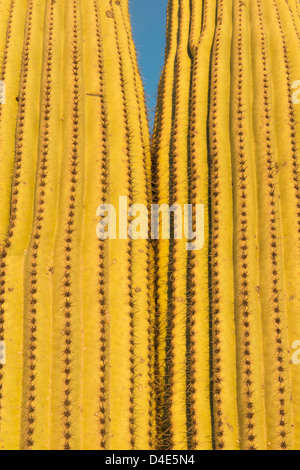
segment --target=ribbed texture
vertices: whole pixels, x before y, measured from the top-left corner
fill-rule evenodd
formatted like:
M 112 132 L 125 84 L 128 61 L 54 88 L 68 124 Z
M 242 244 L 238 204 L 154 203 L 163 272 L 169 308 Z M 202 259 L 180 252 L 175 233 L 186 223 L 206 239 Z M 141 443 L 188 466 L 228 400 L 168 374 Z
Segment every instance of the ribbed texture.
M 151 177 L 149 133 L 142 84 L 137 65 L 135 47 L 132 40 L 127 1 L 69 0 L 0 0 L 1 19 L 0 48 L 1 79 L 6 85 L 6 105 L 0 105 L 0 192 L 1 200 L 0 233 L 1 255 L 0 286 L 0 339 L 6 345 L 6 365 L 0 365 L 0 449 L 151 449 L 155 444 L 153 325 L 153 257 L 148 241 L 112 240 L 106 243 L 96 237 L 98 205 L 110 203 L 118 208 L 120 196 L 127 196 L 129 203 L 150 204 Z
M 300 8 L 297 0 L 168 0 L 165 63 L 160 80 L 152 144 L 152 161 L 145 99 L 132 36 L 127 0 L 0 0 L 0 80 L 5 84 L 6 104 L 0 104 L 0 342 L 1 356 L 0 375 L 0 449 L 11 450 L 140 450 L 211 450 L 300 449 L 300 367 L 292 363 L 293 344 L 300 339 L 300 180 L 299 172 L 300 108 L 294 101 L 295 83 L 300 81 Z M 119 196 L 127 197 L 128 204 L 194 205 L 193 229 L 196 223 L 196 203 L 205 205 L 204 248 L 188 252 L 185 240 L 99 240 L 96 234 L 98 206 L 112 203 L 119 221 Z
M 292 101 L 293 83 L 300 79 L 300 37 L 299 4 L 297 0 L 170 0 L 168 8 L 166 57 L 158 92 L 158 100 L 152 147 L 155 197 L 157 203 L 205 204 L 205 247 L 200 251 L 187 254 L 179 241 L 158 241 L 156 248 L 157 275 L 156 284 L 158 362 L 158 442 L 162 449 L 299 449 L 299 366 L 292 364 L 292 344 L 300 338 L 300 306 L 299 179 L 300 107 Z

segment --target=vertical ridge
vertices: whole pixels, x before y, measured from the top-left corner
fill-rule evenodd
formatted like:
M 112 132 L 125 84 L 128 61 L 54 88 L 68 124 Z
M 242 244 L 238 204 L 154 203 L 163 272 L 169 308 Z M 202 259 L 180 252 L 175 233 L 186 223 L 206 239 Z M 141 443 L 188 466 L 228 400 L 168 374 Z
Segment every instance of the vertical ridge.
M 282 30 L 285 40 L 286 51 L 287 83 L 287 97 L 289 105 L 290 147 L 289 155 L 293 154 L 293 166 L 289 170 L 290 175 L 289 180 L 293 179 L 295 194 L 292 205 L 289 198 L 289 205 L 293 207 L 293 215 L 289 211 L 289 216 L 294 217 L 288 220 L 289 226 L 285 240 L 285 271 L 287 290 L 287 301 L 289 349 L 300 336 L 300 325 L 298 319 L 298 313 L 300 306 L 300 296 L 299 292 L 300 278 L 300 253 L 299 236 L 300 232 L 299 225 L 294 218 L 299 222 L 300 211 L 299 190 L 300 186 L 299 165 L 299 150 L 298 145 L 300 133 L 300 112 L 299 105 L 294 100 L 293 93 L 293 84 L 297 81 L 300 76 L 300 63 L 299 59 L 300 41 L 300 37 L 296 29 L 290 28 L 290 24 L 294 19 L 289 11 L 279 3 L 278 6 L 281 18 Z M 294 444 L 295 449 L 300 448 L 300 416 L 298 404 L 300 389 L 300 379 L 296 365 L 291 363 L 292 390 L 293 410 L 294 414 L 293 421 L 293 430 L 295 439 Z M 281 192 L 285 193 L 285 181 L 280 179 Z M 287 201 L 283 199 L 282 203 L 283 207 L 282 210 L 285 214 Z M 291 348 L 287 353 L 291 356 Z M 298 47 L 294 46 L 298 43 Z
M 190 30 L 189 45 L 190 51 L 193 57 L 195 56 L 196 49 L 199 43 L 202 29 L 203 10 L 205 7 L 205 0 L 203 1 L 194 0 L 190 0 L 191 4 L 190 26 Z
M 101 204 L 106 204 L 108 185 L 108 167 L 109 161 L 105 86 L 103 72 L 102 34 L 97 0 L 82 3 L 83 29 L 85 37 L 83 53 L 84 59 L 85 89 L 85 115 L 86 148 L 85 175 L 89 185 L 85 186 L 84 197 L 84 220 L 82 233 L 83 241 L 81 275 L 84 295 L 82 299 L 83 319 L 83 336 L 82 340 L 83 358 L 83 433 L 83 450 L 105 449 L 108 441 L 107 376 L 108 349 L 107 331 L 108 323 L 107 282 L 107 271 L 106 262 L 107 252 L 105 241 L 98 240 L 95 232 L 96 220 L 96 208 Z M 89 359 L 94 356 L 93 362 Z
M 260 263 L 261 279 L 265 280 L 260 292 L 262 311 L 263 325 L 265 374 L 265 382 L 268 446 L 272 449 L 287 449 L 290 445 L 290 438 L 289 433 L 291 421 L 289 394 L 288 360 L 286 356 L 287 346 L 286 327 L 286 307 L 284 297 L 283 255 L 282 250 L 282 230 L 280 213 L 278 179 L 278 168 L 273 121 L 274 114 L 271 75 L 269 40 L 265 32 L 266 16 L 266 5 L 259 0 L 257 4 L 260 32 L 260 63 L 256 65 L 256 75 L 258 99 L 255 103 L 255 116 L 259 116 L 254 121 L 257 138 L 257 169 L 259 216 Z
M 41 86 L 42 94 L 40 120 L 40 133 L 39 154 L 35 187 L 34 219 L 31 231 L 31 238 L 25 260 L 24 267 L 25 288 L 24 293 L 25 314 L 24 325 L 24 347 L 25 351 L 23 368 L 26 378 L 26 384 L 23 390 L 24 424 L 24 434 L 22 446 L 27 449 L 38 448 L 45 449 L 49 448 L 49 428 L 50 416 L 49 397 L 50 383 L 46 384 L 50 377 L 51 337 L 47 341 L 47 335 L 51 326 L 51 314 L 45 306 L 41 307 L 43 288 L 46 287 L 46 295 L 50 294 L 49 284 L 43 282 L 43 269 L 47 270 L 48 266 L 47 259 L 45 267 L 42 253 L 44 240 L 47 235 L 47 204 L 49 196 L 49 183 L 53 184 L 50 178 L 52 174 L 51 162 L 51 146 L 49 142 L 53 123 L 53 117 L 51 111 L 51 105 L 53 97 L 53 73 L 54 35 L 56 28 L 54 23 L 55 15 L 55 1 L 51 0 L 47 5 L 45 17 L 45 28 L 43 73 Z
M 153 353 L 152 342 L 153 334 L 152 293 L 150 287 L 150 274 L 152 257 L 150 243 L 146 240 L 134 240 L 133 245 L 133 260 L 139 259 L 138 266 L 134 262 L 133 269 L 133 288 L 135 308 L 134 334 L 135 348 L 135 411 L 136 433 L 136 449 L 151 449 L 155 438 L 154 411 L 153 407 L 154 399 L 153 392 L 152 359 Z M 128 81 L 133 83 L 133 90 L 127 90 L 128 111 L 132 130 L 131 142 L 134 188 L 133 203 L 145 205 L 150 213 L 150 178 L 151 174 L 150 161 L 150 141 L 146 137 L 149 133 L 148 123 L 146 119 L 146 108 L 141 104 L 145 102 L 144 92 L 137 65 L 136 51 L 132 39 L 131 28 L 128 19 L 128 4 L 125 14 L 121 7 L 121 16 L 124 23 L 124 31 L 126 40 L 124 36 L 124 47 L 127 39 L 129 66 L 126 76 Z M 134 122 L 138 122 L 138 131 L 134 129 Z M 144 402 L 149 403 L 146 407 Z M 142 314 L 147 311 L 147 315 Z
M 161 95 L 158 98 L 158 111 L 161 107 L 161 117 L 157 112 L 155 129 L 152 143 L 153 173 L 153 194 L 155 203 L 160 204 L 169 204 L 169 189 L 170 167 L 169 159 L 170 143 L 172 128 L 172 121 L 174 110 L 173 86 L 175 78 L 176 51 L 178 41 L 179 15 L 179 2 L 170 0 L 168 5 L 167 44 L 165 56 L 165 65 L 161 77 L 159 86 Z M 156 247 L 156 259 L 157 269 L 156 288 L 157 320 L 155 341 L 157 354 L 157 389 L 158 401 L 157 405 L 158 427 L 158 444 L 159 448 L 168 448 L 169 430 L 169 421 L 165 414 L 166 403 L 165 402 L 165 387 L 166 379 L 165 372 L 166 350 L 166 335 L 168 304 L 168 282 L 169 260 L 169 240 L 158 240 Z
M 208 139 L 207 124 L 209 105 L 208 101 L 210 82 L 210 60 L 215 30 L 216 8 L 216 0 L 210 4 L 205 0 L 203 7 L 203 25 L 199 42 L 195 50 L 192 75 L 191 102 L 189 136 L 190 153 L 189 172 L 190 201 L 194 206 L 195 213 L 195 204 L 203 204 L 205 213 L 204 246 L 200 251 L 190 252 L 188 264 L 188 310 L 189 314 L 188 323 L 188 340 L 190 344 L 188 348 L 188 376 L 187 391 L 190 403 L 188 413 L 191 428 L 188 431 L 189 447 L 194 450 L 212 450 L 212 440 L 210 394 L 210 366 L 209 303 L 208 252 L 209 228 L 208 209 L 209 204 L 208 197 L 209 188 L 208 179 L 208 156 L 207 143 Z M 196 223 L 194 213 L 194 224 Z
M 15 148 L 15 136 L 16 128 L 9 125 L 11 116 L 16 122 L 18 110 L 18 103 L 17 99 L 19 93 L 23 43 L 23 35 L 19 35 L 15 38 L 15 31 L 24 31 L 25 27 L 26 5 L 26 0 L 12 0 L 9 5 L 7 21 L 7 29 L 3 28 L 4 37 L 3 54 L 1 50 L 1 65 L 0 80 L 4 81 L 6 90 L 6 105 L 0 105 L 0 143 L 1 155 L 0 164 L 1 178 L 0 193 L 2 204 L 0 223 L 0 247 L 4 245 L 9 224 L 10 214 L 10 199 L 14 160 L 13 160 Z
M 170 421 L 170 448 L 180 450 L 187 449 L 186 370 L 186 335 L 187 301 L 186 283 L 187 259 L 186 240 L 175 239 L 170 242 L 170 266 L 169 281 L 171 288 L 168 310 L 166 376 L 166 403 Z M 190 31 L 190 5 L 186 2 L 179 0 L 179 30 L 177 56 L 175 69 L 174 96 L 174 107 L 173 124 L 170 151 L 170 198 L 169 202 L 172 207 L 178 205 L 181 212 L 184 204 L 188 204 L 188 154 L 187 150 L 188 136 L 188 127 L 187 118 L 189 111 L 191 69 L 192 63 L 187 51 Z M 182 223 L 174 220 L 174 232 L 181 228 L 177 224 Z
M 209 159 L 210 169 L 211 225 L 210 253 L 211 273 L 212 336 L 213 372 L 214 438 L 216 449 L 221 450 L 228 449 L 233 450 L 238 448 L 238 425 L 236 388 L 236 350 L 232 340 L 235 336 L 234 325 L 233 270 L 232 253 L 233 241 L 232 237 L 233 229 L 233 218 L 231 178 L 231 151 L 229 139 L 228 117 L 230 78 L 230 46 L 232 31 L 232 4 L 219 0 L 217 11 L 217 25 L 213 51 L 211 85 L 209 126 L 210 146 L 210 155 Z
M 256 180 L 252 128 L 252 80 L 249 20 L 249 3 L 240 1 L 234 4 L 233 15 L 232 70 L 231 124 L 234 209 L 234 218 L 235 222 L 234 235 L 235 293 L 236 328 L 238 359 L 238 400 L 239 408 L 241 449 L 246 450 L 262 450 L 267 448 L 265 429 L 263 385 L 263 371 L 261 365 L 262 352 L 261 313 L 258 293 L 259 279 L 258 275 L 259 267 L 256 242 L 257 238 L 257 207 L 255 189 L 257 185 Z
M 82 345 L 81 341 L 82 321 L 82 312 L 81 305 L 82 288 L 80 274 L 80 259 L 78 255 L 82 247 L 81 223 L 83 216 L 83 195 L 85 183 L 84 166 L 85 159 L 84 138 L 84 127 L 85 119 L 83 103 L 83 67 L 81 50 L 82 44 L 82 30 L 80 4 L 78 0 L 73 0 L 64 5 L 63 16 L 65 31 L 63 47 L 64 55 L 63 71 L 65 79 L 62 95 L 63 104 L 62 113 L 62 159 L 59 201 L 59 209 L 60 217 L 58 218 L 54 251 L 53 304 L 53 327 L 55 332 L 59 332 L 54 339 L 52 407 L 51 448 L 69 450 L 82 448 L 82 413 L 81 409 L 82 393 Z
M 22 431 L 21 424 L 21 410 L 23 371 L 22 367 L 23 339 L 23 317 L 24 313 L 23 294 L 24 279 L 23 278 L 24 260 L 29 241 L 33 214 L 34 186 L 38 144 L 38 129 L 39 125 L 37 109 L 40 105 L 40 96 L 36 92 L 40 85 L 41 78 L 40 73 L 33 74 L 32 61 L 40 67 L 41 59 L 42 32 L 38 27 L 44 16 L 44 1 L 35 6 L 31 0 L 27 4 L 25 33 L 23 50 L 16 133 L 13 175 L 10 200 L 10 220 L 5 242 L 1 253 L 2 269 L 0 282 L 3 286 L 1 299 L 2 317 L 5 321 L 6 338 L 13 339 L 13 341 L 7 341 L 7 357 L 10 364 L 10 373 L 2 377 L 3 399 L 5 405 L 2 409 L 2 436 L 4 449 L 15 449 L 19 447 Z M 27 100 L 31 100 L 31 106 L 27 107 Z M 22 11 L 23 5 L 19 4 L 18 8 Z M 17 383 L 18 385 L 17 393 L 15 389 Z

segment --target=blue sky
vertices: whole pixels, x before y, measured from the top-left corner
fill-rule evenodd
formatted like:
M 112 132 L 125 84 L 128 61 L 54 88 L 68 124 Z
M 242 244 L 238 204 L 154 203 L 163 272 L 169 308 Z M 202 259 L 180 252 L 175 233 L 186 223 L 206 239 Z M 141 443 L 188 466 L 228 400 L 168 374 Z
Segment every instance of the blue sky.
M 130 0 L 130 9 L 133 33 L 137 49 L 140 68 L 143 77 L 146 94 L 148 101 L 148 106 L 153 118 L 153 114 L 155 110 L 157 87 L 161 70 L 163 66 L 165 46 L 165 36 L 166 14 L 168 0 Z

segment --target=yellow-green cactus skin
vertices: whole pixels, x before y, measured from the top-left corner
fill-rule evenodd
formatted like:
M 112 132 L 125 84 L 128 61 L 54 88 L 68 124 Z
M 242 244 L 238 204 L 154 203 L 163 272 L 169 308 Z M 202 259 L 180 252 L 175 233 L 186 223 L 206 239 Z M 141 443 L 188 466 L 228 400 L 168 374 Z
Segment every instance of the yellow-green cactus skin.
M 156 248 L 157 277 L 156 281 L 157 329 L 157 391 L 158 395 L 157 420 L 158 444 L 162 449 L 227 450 L 291 450 L 300 448 L 300 368 L 293 361 L 293 344 L 300 339 L 300 224 L 300 179 L 299 175 L 300 107 L 292 97 L 300 77 L 300 8 L 297 0 L 170 0 L 168 7 L 165 63 L 158 91 L 158 100 L 152 144 L 154 186 L 154 196 L 157 203 L 205 204 L 205 244 L 202 250 L 187 254 L 179 241 L 158 241 Z
M 150 142 L 144 95 L 133 43 L 127 1 L 91 0 L 0 0 L 0 48 L 1 80 L 6 84 L 6 105 L 0 105 L 0 194 L 1 200 L 0 233 L 1 257 L 0 280 L 0 339 L 6 345 L 6 364 L 0 365 L 0 448 L 7 450 L 151 449 L 155 446 L 154 355 L 153 257 L 149 240 L 99 240 L 96 234 L 97 219 L 96 212 L 99 205 L 109 203 L 118 207 L 119 196 L 127 196 L 129 203 L 150 204 L 151 186 Z
M 157 107 L 151 146 L 145 98 L 132 35 L 128 0 L 0 0 L 0 78 L 1 84 L 0 135 L 0 450 L 300 450 L 300 365 L 294 360 L 295 344 L 300 345 L 300 91 L 300 8 L 298 0 L 168 0 L 165 62 L 158 88 Z M 133 240 L 121 231 L 119 196 L 127 197 L 128 205 L 194 204 L 193 227 L 196 223 L 195 204 L 204 204 L 204 247 L 188 252 L 185 239 Z M 96 233 L 99 205 L 116 207 L 118 239 L 99 240 Z

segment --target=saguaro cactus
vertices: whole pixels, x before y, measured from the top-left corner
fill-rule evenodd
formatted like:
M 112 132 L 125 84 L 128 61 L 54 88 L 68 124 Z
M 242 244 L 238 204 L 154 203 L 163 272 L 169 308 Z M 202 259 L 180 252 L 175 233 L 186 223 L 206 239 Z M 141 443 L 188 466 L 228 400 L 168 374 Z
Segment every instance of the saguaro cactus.
M 1 255 L 0 286 L 0 341 L 6 346 L 6 364 L 0 366 L 0 448 L 5 449 L 149 449 L 155 445 L 155 421 L 153 399 L 153 318 L 151 279 L 153 268 L 149 242 L 145 240 L 99 240 L 96 235 L 98 205 L 109 203 L 118 207 L 119 196 L 127 196 L 130 203 L 150 204 L 150 161 L 149 134 L 142 86 L 130 26 L 127 1 L 91 0 L 0 0 L 0 78 L 6 85 L 6 104 L 0 105 L 0 233 Z
M 165 64 L 160 81 L 151 157 L 145 100 L 133 42 L 127 0 L 0 0 L 0 449 L 105 449 L 109 450 L 190 449 L 300 449 L 300 374 L 292 355 L 294 345 L 300 343 L 300 253 L 299 100 L 294 94 L 300 81 L 300 8 L 297 0 L 168 0 Z M 196 203 L 205 205 L 205 244 L 202 250 L 187 251 L 186 240 L 132 240 L 123 229 L 119 197 L 127 197 L 128 205 L 193 204 L 193 225 L 196 221 Z M 119 238 L 103 240 L 96 236 L 98 207 L 113 204 L 117 214 Z
M 299 338 L 300 283 L 299 204 L 299 107 L 292 101 L 293 85 L 300 77 L 299 32 L 299 3 L 295 0 L 202 0 L 169 0 L 168 12 L 166 59 L 159 87 L 157 109 L 152 148 L 153 155 L 154 191 L 156 202 L 206 204 L 205 249 L 187 255 L 178 241 L 158 241 L 156 253 L 157 266 L 158 352 L 158 390 L 161 405 L 157 409 L 158 442 L 162 448 L 185 449 L 299 449 L 299 371 L 292 361 L 292 346 Z

